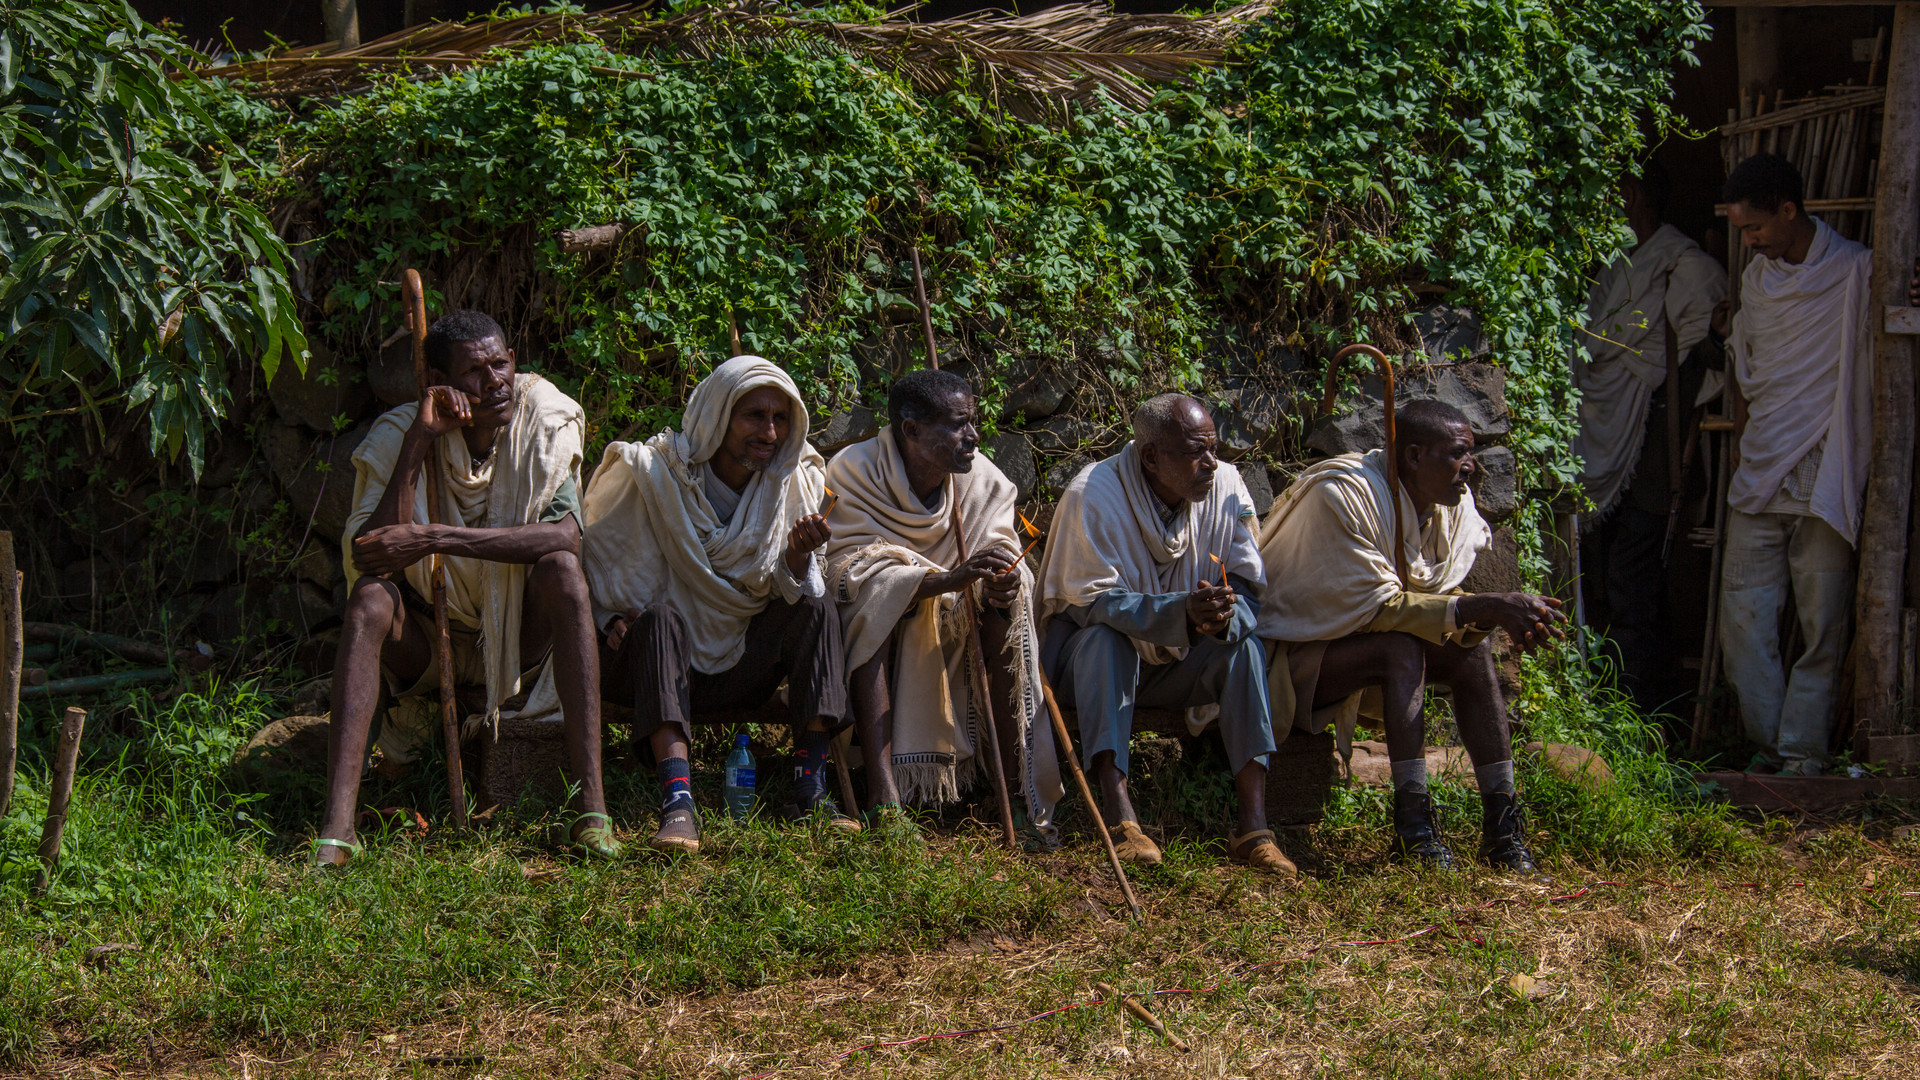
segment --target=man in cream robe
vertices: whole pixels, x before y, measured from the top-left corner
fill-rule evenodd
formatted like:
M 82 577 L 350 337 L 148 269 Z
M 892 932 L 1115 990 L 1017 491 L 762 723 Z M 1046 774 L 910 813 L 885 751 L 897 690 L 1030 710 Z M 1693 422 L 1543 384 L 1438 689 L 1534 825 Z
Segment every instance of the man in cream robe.
M 827 466 L 832 537 L 826 550 L 828 592 L 840 603 L 856 724 L 867 762 L 870 802 L 886 811 L 904 802 L 949 803 L 985 769 L 1003 768 L 1010 797 L 1023 802 L 1032 825 L 1048 837 L 1061 787 L 1051 730 L 1042 712 L 1031 573 L 1017 559 L 1016 488 L 992 463 L 979 455 L 974 396 L 965 380 L 949 372 L 922 369 L 903 376 L 889 390 L 889 426 L 877 437 L 842 450 Z M 977 700 L 975 665 L 986 664 L 1003 761 L 985 761 L 987 703 Z M 977 612 L 984 657 L 972 655 L 967 607 Z M 957 504 L 966 557 L 955 530 Z
M 758 356 L 738 356 L 719 366 L 693 390 L 679 431 L 665 430 L 643 443 L 611 444 L 586 493 L 585 561 L 598 621 L 605 631 L 606 696 L 634 705 L 636 743 L 656 760 L 662 790 L 661 827 L 651 846 L 669 852 L 698 851 L 699 828 L 689 780 L 688 745 L 692 712 L 759 707 L 785 682 L 799 770 L 801 807 L 858 830 L 829 798 L 824 784 L 830 733 L 844 726 L 846 689 L 838 614 L 825 593 L 817 551 L 829 535 L 821 515 L 824 461 L 807 441 L 808 413 L 788 373 Z
M 431 392 L 422 405 L 403 405 L 381 416 L 355 453 L 355 503 L 343 539 L 350 574 L 350 594 L 338 649 L 329 735 L 329 794 L 314 861 L 331 866 L 358 853 L 354 830 L 355 802 L 382 673 L 397 696 L 437 693 L 439 676 L 429 556 L 439 556 L 444 566 L 455 681 L 485 683 L 486 719 L 497 719 L 534 672 L 543 672 L 522 715 L 549 712 L 558 698 L 580 813 L 568 834 L 575 850 L 602 857 L 618 855 L 601 788 L 598 677 L 587 586 L 580 568 L 578 475 L 585 421 L 580 406 L 537 375 L 519 375 L 498 324 L 481 312 L 455 311 L 434 322 L 425 338 Z M 425 469 L 439 461 L 441 504 L 430 515 Z
M 1672 698 L 1678 673 L 1670 637 L 1667 579 L 1662 560 L 1674 496 L 1672 467 L 1681 460 L 1682 447 L 1670 445 L 1669 400 L 1677 397 L 1683 410 L 1677 430 L 1684 432 L 1688 412 L 1704 385 L 1703 369 L 1724 367 L 1721 351 L 1707 340 L 1713 308 L 1726 296 L 1726 272 L 1720 264 L 1661 217 L 1668 191 L 1665 171 L 1650 161 L 1641 175 L 1624 177 L 1620 184 L 1626 218 L 1637 245 L 1599 273 L 1590 292 L 1584 357 L 1573 360 L 1573 382 L 1580 391 L 1580 431 L 1573 448 L 1584 462 L 1583 482 L 1596 511 L 1585 518 L 1582 561 L 1589 622 L 1604 628 L 1618 652 L 1623 684 L 1644 712 L 1652 714 Z M 1675 386 L 1667 386 L 1670 365 L 1680 374 Z
M 1260 547 L 1267 583 L 1256 632 L 1275 644 L 1268 680 L 1278 726 L 1318 730 L 1330 719 L 1341 725 L 1345 747 L 1362 691 L 1379 690 L 1394 781 L 1394 825 L 1399 856 L 1449 866 L 1453 857 L 1440 835 L 1427 788 L 1422 701 L 1428 679 L 1450 686 L 1455 720 L 1475 770 L 1483 805 L 1482 860 L 1527 873 L 1535 864 L 1526 842 L 1514 780 L 1509 727 L 1487 634 L 1498 625 L 1523 648 L 1559 635 L 1559 601 L 1528 594 L 1456 594 L 1491 534 L 1474 507 L 1468 482 L 1473 472 L 1473 434 L 1464 414 L 1436 400 L 1418 400 L 1398 412 L 1399 492 L 1389 492 L 1384 451 L 1344 455 L 1310 467 L 1276 502 L 1261 530 Z
M 1284 877 L 1296 873 L 1265 824 L 1264 795 L 1268 759 L 1276 747 L 1264 671 L 1264 650 L 1253 632 L 1264 576 L 1252 536 L 1257 514 L 1236 469 L 1219 467 L 1215 424 L 1204 405 L 1183 394 L 1166 394 L 1145 401 L 1133 415 L 1134 437 L 1118 455 L 1082 469 L 1061 498 L 1041 569 L 1042 613 L 1047 620 L 1042 659 L 1063 706 L 1076 708 L 1086 766 L 1100 784 L 1117 851 L 1130 862 L 1158 863 L 1162 853 L 1140 829 L 1126 786 L 1132 720 L 1136 706 L 1182 709 L 1214 706 L 1238 797 L 1237 827 L 1228 844 L 1230 858 Z
M 1835 680 L 1849 644 L 1855 547 L 1871 448 L 1871 252 L 1803 212 L 1803 181 L 1789 162 L 1764 153 L 1738 165 L 1726 184 L 1729 220 L 1756 254 L 1743 273 L 1740 308 L 1727 339 L 1734 357 L 1736 467 L 1731 480 L 1719 626 L 1728 680 L 1738 697 L 1748 736 L 1759 748 L 1754 768 L 1815 776 L 1824 771 L 1833 713 Z M 1806 647 L 1790 674 L 1784 671 L 1776 624 L 1791 594 Z M 1716 333 L 1725 332 L 1725 315 L 1717 312 Z

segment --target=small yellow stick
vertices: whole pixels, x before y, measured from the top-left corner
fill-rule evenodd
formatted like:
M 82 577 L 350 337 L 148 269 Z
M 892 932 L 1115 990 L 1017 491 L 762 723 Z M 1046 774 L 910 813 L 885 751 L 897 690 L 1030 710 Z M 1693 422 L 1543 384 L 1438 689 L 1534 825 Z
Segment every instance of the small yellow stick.
M 1167 1030 L 1164 1024 L 1142 1005 L 1128 997 L 1120 994 L 1108 984 L 1096 982 L 1092 986 L 1106 1000 L 1114 1001 L 1155 1033 L 1164 1039 L 1179 1052 L 1187 1052 L 1190 1048 L 1188 1044 Z

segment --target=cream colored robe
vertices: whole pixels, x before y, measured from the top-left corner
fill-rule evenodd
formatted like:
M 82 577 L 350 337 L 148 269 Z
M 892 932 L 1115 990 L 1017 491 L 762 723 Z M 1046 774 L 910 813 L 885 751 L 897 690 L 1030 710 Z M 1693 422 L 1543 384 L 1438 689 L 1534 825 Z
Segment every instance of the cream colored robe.
M 1588 357 L 1573 361 L 1573 382 L 1581 390 L 1580 431 L 1573 449 L 1584 461 L 1583 482 L 1597 509 L 1585 522 L 1595 523 L 1616 504 L 1634 475 L 1644 445 L 1646 420 L 1654 395 L 1666 382 L 1666 341 L 1670 330 L 1680 360 L 1707 336 L 1713 308 L 1727 295 L 1726 274 L 1721 265 L 1672 225 L 1663 225 L 1628 256 L 1622 256 L 1598 275 L 1589 296 L 1587 334 L 1581 337 Z
M 584 412 L 577 403 L 537 374 L 518 374 L 515 379 L 515 411 L 486 461 L 475 464 L 459 429 L 440 437 L 436 445 L 442 467 L 441 508 L 429 518 L 425 474 L 416 482 L 412 522 L 453 524 L 467 527 L 506 528 L 537 523 L 566 479 L 578 480 L 584 440 Z M 476 631 L 486 677 L 487 723 L 499 720 L 502 703 L 520 693 L 523 671 L 520 644 L 527 566 L 462 557 L 445 557 L 448 618 Z M 350 584 L 354 578 L 352 541 L 377 507 L 397 464 L 404 438 L 419 411 L 416 403 L 395 407 L 380 417 L 351 457 L 356 469 L 354 507 L 341 540 Z M 557 695 L 545 686 L 552 680 L 544 668 L 540 686 L 517 716 L 541 716 L 558 708 Z M 428 559 L 406 569 L 407 582 L 425 599 L 433 595 Z
M 952 507 L 958 500 L 970 555 L 997 546 L 1018 553 L 1015 486 L 983 455 L 976 455 L 971 472 L 950 475 L 937 510 L 928 511 L 911 489 L 891 428 L 877 437 L 841 450 L 827 465 L 826 486 L 837 496 L 827 520 L 834 534 L 826 549 L 828 590 L 840 603 L 850 672 L 873 658 L 899 628 L 898 642 L 891 667 L 894 720 L 894 775 L 903 797 L 914 802 L 951 803 L 974 778 L 984 743 L 985 714 L 976 699 L 967 617 L 956 593 L 943 594 L 914 603 L 913 596 L 927 573 L 949 569 L 961 562 L 951 526 Z M 1033 574 L 1021 564 L 1021 590 L 1014 606 L 1005 662 L 1014 675 L 1019 703 L 1019 766 L 1029 814 L 1036 827 L 1051 829 L 1052 810 L 1063 792 L 1051 727 L 1041 716 L 1039 653 L 1033 609 Z
M 1277 499 L 1262 527 L 1259 543 L 1266 581 L 1256 633 L 1278 645 L 1268 677 L 1276 721 L 1291 715 L 1300 727 L 1317 731 L 1330 719 L 1341 727 L 1343 750 L 1349 745 L 1360 694 L 1326 710 L 1312 710 L 1312 690 L 1326 644 L 1361 631 L 1403 630 L 1437 642 L 1450 636 L 1464 644 L 1479 640 L 1474 631 L 1444 631 L 1445 595 L 1457 589 L 1492 536 L 1469 495 L 1458 506 L 1439 506 L 1421 523 L 1403 486 L 1399 493 L 1408 579 L 1403 588 L 1393 560 L 1393 514 L 1388 494 L 1384 452 L 1378 450 L 1329 459 L 1312 466 Z
M 776 591 L 790 603 L 800 598 L 800 588 L 782 561 L 793 522 L 822 505 L 825 459 L 807 442 L 808 412 L 794 383 L 784 370 L 757 356 L 739 356 L 719 366 L 696 387 L 685 410 L 681 433 L 666 429 L 645 442 L 610 444 L 585 494 L 585 569 L 596 607 L 622 612 L 669 600 L 688 622 L 695 669 L 710 675 L 728 671 L 740 661 L 749 621 L 764 609 Z M 775 386 L 791 400 L 793 426 L 771 465 L 751 478 L 730 520 L 722 524 L 704 490 L 708 460 L 720 449 L 736 402 L 753 389 Z

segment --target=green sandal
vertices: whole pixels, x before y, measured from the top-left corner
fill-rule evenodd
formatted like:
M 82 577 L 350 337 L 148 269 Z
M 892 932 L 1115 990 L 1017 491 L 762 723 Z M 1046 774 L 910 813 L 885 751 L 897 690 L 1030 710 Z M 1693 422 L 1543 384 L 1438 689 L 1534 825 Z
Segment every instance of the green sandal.
M 316 869 L 329 870 L 341 868 L 353 859 L 359 857 L 363 852 L 363 846 L 351 842 L 329 838 L 316 838 L 312 843 L 310 865 Z M 322 851 L 332 848 L 346 852 L 346 858 L 336 862 L 322 856 Z
M 623 846 L 616 840 L 609 815 L 598 812 L 580 814 L 574 821 L 569 831 L 568 851 L 579 856 L 609 860 L 618 859 L 623 853 Z M 581 826 L 591 820 L 597 820 L 601 824 Z

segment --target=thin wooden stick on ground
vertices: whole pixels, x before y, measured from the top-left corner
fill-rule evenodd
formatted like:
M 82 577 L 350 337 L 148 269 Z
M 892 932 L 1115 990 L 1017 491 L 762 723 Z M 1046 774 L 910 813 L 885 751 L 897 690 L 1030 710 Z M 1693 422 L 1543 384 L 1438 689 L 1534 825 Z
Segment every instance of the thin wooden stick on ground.
M 12 532 L 0 531 L 0 818 L 4 818 L 10 808 L 17 762 L 19 697 L 24 656 L 24 646 L 21 593 L 23 580 L 16 568 Z
M 1064 753 L 1078 790 L 1092 817 L 1110 863 L 1131 911 L 1136 919 L 1144 918 L 1143 912 L 1131 887 L 1103 816 L 1086 779 L 1053 692 L 1043 672 L 1041 688 L 1055 734 Z
M 64 716 L 53 763 L 48 809 L 37 854 L 42 864 L 31 887 L 32 895 L 43 896 L 50 886 L 51 875 L 58 861 L 74 783 L 78 753 L 87 712 L 77 707 L 69 707 Z
M 1168 1042 L 1176 1050 L 1182 1052 L 1189 1050 L 1189 1045 L 1169 1031 L 1161 1021 L 1142 1005 L 1131 998 L 1121 994 L 1113 987 L 1105 983 L 1095 982 L 1093 986 L 1096 992 L 1106 999 L 1114 1002 Z

